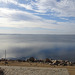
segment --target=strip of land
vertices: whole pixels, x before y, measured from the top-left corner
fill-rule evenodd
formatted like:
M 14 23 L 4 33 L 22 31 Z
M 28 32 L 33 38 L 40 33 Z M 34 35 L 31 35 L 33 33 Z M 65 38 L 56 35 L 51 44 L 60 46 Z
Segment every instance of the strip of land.
M 3 61 L 1 63 L 0 61 L 0 66 L 14 66 L 27 67 L 36 67 L 49 68 L 66 68 L 68 70 L 69 74 L 70 75 L 75 75 L 75 66 L 58 66 L 54 65 L 52 66 L 46 63 L 38 63 L 26 62 L 19 62 L 13 61 L 9 61 L 8 64 L 4 64 L 6 63 Z

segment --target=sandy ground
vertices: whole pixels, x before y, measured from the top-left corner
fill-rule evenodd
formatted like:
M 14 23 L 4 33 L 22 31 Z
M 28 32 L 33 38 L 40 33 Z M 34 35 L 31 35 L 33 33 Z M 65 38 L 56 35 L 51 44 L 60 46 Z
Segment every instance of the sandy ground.
M 15 75 L 13 74 L 18 75 L 69 75 L 68 71 L 66 70 L 68 69 L 62 68 L 48 68 L 38 67 L 40 68 L 36 67 L 23 67 L 19 66 L 21 67 L 16 66 L 18 67 L 14 66 L 1 66 L 0 66 L 2 70 L 3 68 L 4 74 L 5 75 Z
M 8 62 L 7 66 L 15 66 L 28 67 L 37 67 L 50 68 L 66 68 L 68 70 L 69 74 L 70 75 L 75 75 L 75 66 L 52 66 L 48 64 L 38 63 L 34 63 L 22 62 L 15 62 L 17 61 L 13 62 L 15 61 L 12 61 Z M 0 65 L 3 66 L 5 65 L 4 62 L 0 62 Z

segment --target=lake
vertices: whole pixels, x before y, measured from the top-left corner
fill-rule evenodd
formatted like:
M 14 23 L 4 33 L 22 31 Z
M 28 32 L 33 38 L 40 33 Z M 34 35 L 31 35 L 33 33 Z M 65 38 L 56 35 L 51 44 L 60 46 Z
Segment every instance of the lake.
M 39 59 L 51 58 L 52 59 L 59 59 L 66 60 L 75 61 L 75 35 L 56 35 L 40 34 L 8 34 L 10 35 L 6 34 L 1 34 L 0 37 L 0 58 L 4 58 L 5 56 L 5 51 L 6 49 L 6 54 L 7 58 L 14 58 L 25 57 L 27 58 L 32 56 Z

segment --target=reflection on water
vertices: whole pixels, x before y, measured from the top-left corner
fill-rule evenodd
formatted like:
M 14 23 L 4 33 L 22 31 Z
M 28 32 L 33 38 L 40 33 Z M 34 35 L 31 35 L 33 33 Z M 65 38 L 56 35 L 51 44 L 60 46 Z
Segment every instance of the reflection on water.
M 28 57 L 33 56 L 37 58 L 46 58 L 46 57 L 54 59 L 62 59 L 66 60 L 75 61 L 75 35 L 37 35 L 39 34 L 35 35 L 25 34 L 26 35 L 21 34 L 23 35 L 0 35 L 0 58 L 4 57 L 4 51 L 6 48 L 7 52 L 7 57 Z

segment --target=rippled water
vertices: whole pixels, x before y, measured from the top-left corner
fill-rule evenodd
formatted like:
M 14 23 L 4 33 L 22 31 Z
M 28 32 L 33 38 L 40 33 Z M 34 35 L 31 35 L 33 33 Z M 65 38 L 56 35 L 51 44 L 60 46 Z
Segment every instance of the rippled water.
M 7 57 L 11 58 L 11 57 L 15 58 L 16 57 L 28 57 L 33 56 L 37 58 L 41 58 L 39 59 L 44 58 L 42 59 L 49 57 L 47 58 L 57 59 L 61 59 L 66 60 L 75 61 L 75 35 L 46 35 L 40 34 L 42 35 L 36 34 L 32 34 L 34 35 L 28 34 L 24 34 L 26 35 L 20 34 L 22 35 L 18 34 L 16 35 L 0 35 L 0 58 L 4 57 L 4 51 L 6 50 Z

